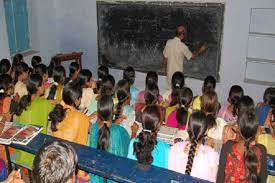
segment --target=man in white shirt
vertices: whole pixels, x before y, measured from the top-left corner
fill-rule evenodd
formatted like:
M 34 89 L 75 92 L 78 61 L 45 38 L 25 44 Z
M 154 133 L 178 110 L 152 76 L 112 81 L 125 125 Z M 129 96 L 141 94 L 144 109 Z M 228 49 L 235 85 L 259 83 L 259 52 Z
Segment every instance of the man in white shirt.
M 188 60 L 192 59 L 192 60 L 196 58 L 196 57 L 207 49 L 207 45 L 206 44 L 202 46 L 199 50 L 193 53 L 189 50 L 189 48 L 181 41 L 184 41 L 186 37 L 187 32 L 185 27 L 183 26 L 179 26 L 176 31 L 176 36 L 175 38 L 167 40 L 165 48 L 163 52 L 164 57 L 163 64 L 164 71 L 167 65 L 167 69 L 166 71 L 167 77 L 168 87 L 171 87 L 171 83 L 172 75 L 176 72 L 178 71 L 183 72 L 183 62 L 186 58 Z

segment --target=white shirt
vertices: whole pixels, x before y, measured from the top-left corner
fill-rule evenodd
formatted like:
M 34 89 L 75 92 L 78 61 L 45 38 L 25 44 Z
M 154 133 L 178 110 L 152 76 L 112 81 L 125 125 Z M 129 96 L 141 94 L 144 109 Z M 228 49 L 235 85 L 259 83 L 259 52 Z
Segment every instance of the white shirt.
M 172 77 L 173 74 L 178 71 L 183 72 L 183 62 L 185 59 L 190 60 L 193 54 L 192 53 L 186 45 L 177 37 L 170 39 L 166 42 L 166 44 L 165 48 L 163 52 L 164 57 L 168 59 L 167 64 L 167 80 L 170 86 L 171 81 Z

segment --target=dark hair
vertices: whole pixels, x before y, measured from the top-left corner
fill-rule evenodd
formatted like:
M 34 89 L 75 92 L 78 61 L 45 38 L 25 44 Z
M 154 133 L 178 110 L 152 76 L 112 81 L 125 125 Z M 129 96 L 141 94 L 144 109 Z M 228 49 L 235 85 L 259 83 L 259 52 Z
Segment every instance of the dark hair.
M 21 63 L 14 65 L 14 70 L 15 74 L 14 83 L 15 85 L 18 81 L 18 77 L 22 74 L 24 73 L 22 72 L 28 72 L 29 70 L 29 68 L 27 64 L 23 62 L 19 62 Z
M 228 99 L 227 99 L 230 104 L 233 105 L 233 114 L 235 117 L 236 113 L 237 104 L 240 99 L 244 94 L 244 92 L 241 86 L 237 85 L 232 85 L 234 86 L 231 86 L 229 93 Z
M 5 74 L 11 69 L 11 65 L 9 60 L 7 59 L 2 59 L 0 62 L 0 74 Z
M 272 110 L 271 115 L 271 123 L 274 123 L 275 121 L 275 97 L 272 97 L 270 100 L 269 104 Z M 275 132 L 275 129 L 274 130 Z
M 105 95 L 106 96 L 102 96 L 98 102 L 97 109 L 98 116 L 98 120 L 102 121 L 103 122 L 103 126 L 100 128 L 99 132 L 99 136 L 97 145 L 97 149 L 104 150 L 104 151 L 108 149 L 110 142 L 110 130 L 107 124 L 106 123 L 111 120 L 113 119 L 113 106 L 114 108 L 113 100 L 111 96 Z
M 153 71 L 149 71 L 146 76 L 146 79 L 145 81 L 146 89 L 149 85 L 156 84 L 157 86 L 158 82 L 158 77 L 157 73 Z
M 17 53 L 13 58 L 13 63 L 11 64 L 15 65 L 20 63 L 24 61 L 23 59 L 24 59 L 23 55 L 19 53 Z
M 124 103 L 130 96 L 130 89 L 128 81 L 124 79 L 123 79 L 119 81 L 118 82 L 116 86 L 116 94 L 118 101 L 118 103 L 116 107 L 115 118 L 115 120 L 119 119 L 120 115 L 121 115 L 122 109 Z
M 178 128 L 180 128 L 184 125 L 186 125 L 188 118 L 188 109 L 192 101 L 193 97 L 193 93 L 191 89 L 186 87 L 186 88 L 181 89 L 181 91 L 179 93 L 178 107 L 176 113 L 176 117 L 178 124 Z
M 203 90 L 202 88 L 203 93 L 207 92 L 208 91 L 214 91 L 216 86 L 216 79 L 212 76 L 207 76 L 204 81 L 203 86 Z
M 201 110 L 205 113 L 207 121 L 208 127 L 209 129 L 216 126 L 216 116 L 219 109 L 218 97 L 217 96 L 216 92 L 212 90 L 210 90 L 203 94 L 201 98 L 202 99 L 201 104 Z
M 33 168 L 33 172 L 32 176 L 34 183 L 66 183 L 76 173 L 78 158 L 76 153 L 73 147 L 67 143 L 58 141 L 54 141 L 46 144 L 41 147 L 36 155 L 34 159 Z
M 61 66 L 56 66 L 53 70 L 53 77 L 54 81 L 60 85 L 64 84 L 66 77 L 66 72 L 63 66 L 59 65 Z M 52 100 L 56 97 L 55 96 L 57 88 L 56 84 L 53 84 L 50 89 L 49 94 L 47 98 L 47 99 Z
M 241 97 L 236 106 L 236 115 L 238 115 L 238 116 L 242 113 L 246 111 L 251 111 L 255 110 L 255 107 L 254 102 L 252 98 L 248 96 L 245 96 Z
M 42 77 L 44 77 L 42 76 L 48 73 L 47 66 L 43 64 L 40 64 L 36 66 L 34 71 L 37 75 L 38 74 Z
M 55 57 L 52 57 L 52 58 L 48 67 L 48 73 L 49 77 L 53 77 L 53 72 L 54 68 L 61 65 L 61 64 L 60 60 Z
M 246 179 L 249 182 L 255 183 L 259 181 L 257 172 L 258 158 L 256 154 L 256 148 L 252 143 L 255 139 L 256 134 L 258 129 L 258 124 L 257 119 L 255 114 L 255 110 L 246 110 L 246 111 L 240 114 L 238 118 L 238 122 L 240 130 L 241 135 L 245 143 L 244 159 Z
M 42 62 L 42 58 L 39 56 L 33 56 L 31 60 L 31 64 L 34 70 L 39 64 L 43 63 Z
M 143 129 L 138 136 L 139 141 L 138 142 L 134 142 L 133 147 L 134 145 L 134 153 L 136 156 L 139 163 L 143 164 L 148 165 L 152 164 L 153 160 L 152 152 L 154 148 L 157 143 L 157 134 L 159 130 L 160 121 L 161 119 L 161 115 L 160 108 L 156 105 L 148 105 L 144 110 L 142 113 L 142 117 L 141 115 Z
M 146 86 L 144 97 L 146 106 L 147 105 L 152 104 L 156 104 L 158 101 L 159 93 L 159 89 L 157 85 L 155 84 L 151 84 L 150 86 L 149 84 L 147 88 Z
M 99 65 L 97 72 L 98 76 L 98 80 L 101 81 L 104 77 L 109 75 L 109 71 L 108 67 L 107 67 L 103 65 L 101 65 L 100 67 Z
M 201 111 L 197 111 L 191 114 L 188 127 L 187 133 L 188 132 L 191 145 L 189 149 L 188 156 L 188 158 L 186 166 L 185 174 L 190 175 L 192 170 L 193 163 L 194 157 L 196 153 L 197 144 L 202 140 L 208 127 L 207 122 L 207 120 L 205 114 Z
M 89 82 L 91 80 L 92 76 L 92 72 L 90 70 L 86 69 L 82 69 L 79 73 L 77 77 L 75 82 L 78 83 L 81 88 L 85 87 L 87 82 Z
M 77 85 L 73 83 L 67 83 L 69 84 L 65 85 L 62 96 L 62 99 L 66 105 L 73 106 L 76 108 L 79 106 L 75 106 L 75 102 L 76 100 L 81 98 L 82 96 L 82 88 Z M 49 119 L 51 122 L 51 129 L 53 132 L 57 131 L 57 124 L 63 121 L 66 115 L 66 109 L 64 109 L 62 105 L 58 104 L 57 104 L 53 110 L 54 111 L 51 111 L 49 115 Z
M 264 103 L 268 104 L 270 102 L 271 98 L 275 97 L 275 88 L 273 87 L 268 87 L 265 91 L 263 97 L 263 99 Z
M 176 89 L 180 89 L 184 87 L 185 81 L 185 80 L 184 76 L 182 72 L 177 71 L 177 72 L 174 73 L 172 77 L 172 90 Z
M 99 89 L 100 96 L 108 95 L 112 96 L 114 93 L 115 80 L 113 76 L 112 75 L 108 75 L 104 77 L 103 78 L 100 85 L 100 91 Z
M 71 62 L 69 68 L 69 77 L 71 78 L 80 68 L 79 64 L 76 62 Z
M 130 66 L 126 68 L 123 73 L 123 79 L 127 80 L 128 81 L 130 86 L 134 84 L 135 80 L 135 71 L 133 67 Z
M 31 97 L 32 95 L 37 93 L 39 87 L 41 87 L 43 83 L 43 81 L 42 77 L 38 74 L 31 74 L 28 79 L 27 81 L 26 88 L 27 86 L 28 95 L 23 96 L 18 104 L 14 106 L 15 107 L 11 109 L 13 110 L 12 112 L 18 116 L 20 116 L 25 109 L 26 111 L 31 102 Z
M 7 96 L 6 92 L 9 90 L 12 85 L 12 77 L 10 75 L 6 74 L 1 74 L 0 77 L 0 90 L 4 90 L 4 92 L 1 92 L 0 95 L 0 100 L 4 99 Z

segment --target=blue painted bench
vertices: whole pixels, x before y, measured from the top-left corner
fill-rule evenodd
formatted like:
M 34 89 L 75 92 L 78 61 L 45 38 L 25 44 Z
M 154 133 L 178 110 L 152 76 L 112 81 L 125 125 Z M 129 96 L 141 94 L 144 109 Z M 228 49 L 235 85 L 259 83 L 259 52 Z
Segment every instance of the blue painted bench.
M 79 168 L 87 172 L 99 175 L 106 178 L 121 182 L 166 182 L 175 183 L 179 182 L 198 183 L 207 183 L 208 181 L 203 180 L 179 173 L 158 167 L 152 166 L 145 170 L 141 168 L 141 167 L 136 161 L 121 157 L 115 156 L 107 152 L 102 151 L 89 147 L 65 141 L 74 147 L 79 158 L 78 165 Z M 28 145 L 24 146 L 16 144 L 9 145 L 14 148 L 22 150 L 34 154 L 36 154 L 41 146 L 46 143 L 56 140 L 64 141 L 64 140 L 59 139 L 48 135 L 40 134 L 34 138 Z

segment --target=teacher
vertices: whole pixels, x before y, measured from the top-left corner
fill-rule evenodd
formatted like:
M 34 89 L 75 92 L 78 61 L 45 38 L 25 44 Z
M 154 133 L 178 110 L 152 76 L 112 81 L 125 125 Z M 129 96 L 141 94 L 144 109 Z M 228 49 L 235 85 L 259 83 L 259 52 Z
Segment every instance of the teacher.
M 176 35 L 173 39 L 169 39 L 166 43 L 166 45 L 163 52 L 164 57 L 163 62 L 163 69 L 165 73 L 166 71 L 167 77 L 168 86 L 170 89 L 171 85 L 171 80 L 174 73 L 178 71 L 183 72 L 183 62 L 185 59 L 189 60 L 193 60 L 207 49 L 207 45 L 205 44 L 198 50 L 196 52 L 192 53 L 183 41 L 186 39 L 187 32 L 185 27 L 181 25 L 176 30 Z

